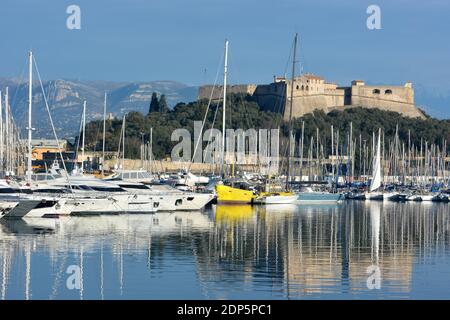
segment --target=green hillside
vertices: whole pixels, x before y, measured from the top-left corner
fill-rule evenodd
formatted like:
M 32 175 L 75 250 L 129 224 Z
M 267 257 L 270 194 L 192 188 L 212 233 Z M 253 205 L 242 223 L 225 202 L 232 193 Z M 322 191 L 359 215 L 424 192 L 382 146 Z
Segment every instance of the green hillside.
M 410 132 L 411 143 L 420 146 L 421 142 L 431 144 L 442 145 L 444 141 L 450 141 L 450 120 L 439 120 L 429 117 L 423 120 L 416 118 L 406 118 L 395 112 L 382 111 L 377 109 L 354 108 L 343 111 L 335 111 L 325 114 L 321 110 L 292 121 L 297 140 L 301 133 L 302 120 L 305 124 L 305 148 L 307 148 L 311 137 L 316 137 L 318 127 L 320 142 L 329 149 L 331 137 L 331 125 L 339 131 L 340 139 L 344 145 L 352 122 L 353 127 L 353 138 L 358 140 L 361 133 L 361 139 L 371 143 L 372 133 L 381 127 L 384 131 L 386 141 L 391 140 L 394 136 L 398 124 L 400 140 L 407 143 Z M 171 110 L 161 112 L 152 110 L 162 110 L 154 105 L 151 112 L 145 115 L 138 112 L 129 112 L 126 121 L 126 157 L 133 158 L 140 158 L 140 144 L 143 136 L 144 141 L 149 141 L 150 128 L 153 128 L 153 145 L 154 155 L 158 159 L 170 156 L 171 151 L 176 142 L 171 142 L 171 133 L 177 128 L 187 128 L 192 134 L 194 121 L 202 121 L 207 107 L 207 101 L 203 100 L 187 103 L 179 103 Z M 285 142 L 288 132 L 288 123 L 282 120 L 279 114 L 261 111 L 256 103 L 249 96 L 230 94 L 227 105 L 227 128 L 280 128 Z M 122 123 L 122 119 L 107 120 L 106 131 L 106 151 L 117 151 Z M 103 125 L 103 121 L 93 121 L 87 125 L 86 139 L 87 143 L 87 149 L 100 151 L 102 143 L 101 139 Z M 222 115 L 222 105 L 212 104 L 208 112 L 206 128 L 211 128 L 215 116 L 215 128 L 221 129 Z

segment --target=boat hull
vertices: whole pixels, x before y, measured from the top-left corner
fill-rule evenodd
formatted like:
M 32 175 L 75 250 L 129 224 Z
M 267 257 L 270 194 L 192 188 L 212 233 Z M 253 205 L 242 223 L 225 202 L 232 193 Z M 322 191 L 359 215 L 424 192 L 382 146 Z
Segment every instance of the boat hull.
M 331 202 L 331 203 L 340 201 L 344 199 L 343 195 L 339 193 L 338 193 L 316 192 L 301 192 L 297 194 L 297 199 L 299 202 L 318 203 Z
M 215 189 L 217 196 L 217 203 L 240 204 L 249 204 L 253 202 L 256 196 L 252 191 L 235 188 L 229 186 L 223 185 L 216 185 Z
M 369 192 L 365 193 L 365 198 L 366 200 L 377 201 L 384 200 L 384 194 L 381 192 Z
M 260 204 L 268 205 L 269 204 L 291 204 L 296 202 L 297 200 L 297 195 L 267 195 L 269 196 L 264 196 L 260 198 L 255 199 L 254 202 Z

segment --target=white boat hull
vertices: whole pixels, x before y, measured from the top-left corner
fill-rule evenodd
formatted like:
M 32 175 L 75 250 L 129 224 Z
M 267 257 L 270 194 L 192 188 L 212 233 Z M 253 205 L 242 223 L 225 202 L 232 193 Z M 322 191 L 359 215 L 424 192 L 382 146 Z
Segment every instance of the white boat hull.
M 384 200 L 384 194 L 381 192 L 366 192 L 365 195 L 365 200 L 377 201 Z
M 296 202 L 298 196 L 296 195 L 289 196 L 277 195 L 270 195 L 272 196 L 267 196 L 257 199 L 256 199 L 255 203 L 266 204 L 264 205 L 273 204 L 291 204 Z

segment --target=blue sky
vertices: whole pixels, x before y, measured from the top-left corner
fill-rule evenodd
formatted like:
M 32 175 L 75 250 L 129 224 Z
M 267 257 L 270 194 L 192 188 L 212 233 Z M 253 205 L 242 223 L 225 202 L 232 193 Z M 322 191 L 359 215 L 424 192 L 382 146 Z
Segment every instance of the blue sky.
M 295 31 L 300 35 L 300 60 L 304 71 L 312 72 L 343 85 L 354 79 L 363 79 L 375 83 L 402 83 L 409 80 L 440 91 L 450 89 L 450 42 L 448 38 L 450 27 L 450 2 L 444 0 L 418 1 L 407 0 L 387 1 L 344 0 L 340 1 L 308 0 L 158 0 L 98 1 L 2 0 L 0 7 L 0 28 L 2 32 L 0 44 L 0 76 L 19 76 L 24 68 L 28 49 L 33 49 L 43 77 L 47 79 L 57 78 L 128 81 L 175 80 L 194 85 L 213 81 L 222 52 L 224 38 L 230 39 L 230 83 L 262 83 L 271 81 L 273 75 L 284 73 Z M 66 9 L 71 3 L 81 7 L 81 30 L 67 30 L 66 25 Z M 367 6 L 377 4 L 381 9 L 382 30 L 368 30 L 366 26 Z

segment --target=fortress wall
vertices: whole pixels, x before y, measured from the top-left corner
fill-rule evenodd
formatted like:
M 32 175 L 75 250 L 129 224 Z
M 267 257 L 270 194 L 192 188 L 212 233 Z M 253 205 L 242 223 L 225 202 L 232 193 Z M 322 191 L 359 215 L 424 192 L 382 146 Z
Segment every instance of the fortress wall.
M 374 99 L 394 101 L 406 103 L 410 104 L 414 104 L 414 96 L 412 87 L 402 86 L 367 86 L 353 85 L 351 91 L 352 89 L 352 97 L 369 97 Z M 352 104 L 354 104 L 352 100 Z
M 336 85 L 326 84 L 319 80 L 312 79 L 307 83 L 305 78 L 303 81 L 295 81 L 293 96 L 294 99 L 292 117 L 299 117 L 307 113 L 310 113 L 318 109 L 328 112 L 336 106 L 344 105 L 344 99 L 345 89 L 336 89 Z M 282 112 L 285 119 L 289 119 L 290 105 L 290 81 L 285 81 L 264 85 L 258 85 L 253 96 L 263 111 Z M 285 103 L 284 91 L 287 91 L 287 98 Z M 324 88 L 332 88 L 326 90 Z
M 345 90 L 343 89 L 335 89 L 333 90 L 326 90 L 325 92 L 325 96 L 326 104 L 327 108 L 331 110 L 332 109 L 336 107 L 344 106 L 345 104 Z
M 414 105 L 414 91 L 410 82 L 402 86 L 388 86 L 384 85 L 376 86 L 366 86 L 363 80 L 353 81 L 351 87 L 339 87 L 332 83 L 327 83 L 324 79 L 310 74 L 306 74 L 294 79 L 293 96 L 294 100 L 292 114 L 294 118 L 317 110 L 322 110 L 326 113 L 336 109 L 341 110 L 353 107 L 376 108 L 384 110 L 397 112 L 409 117 L 417 117 L 424 118 L 424 114 Z M 291 89 L 291 80 L 283 78 L 275 78 L 273 83 L 261 85 L 230 85 L 227 92 L 252 95 L 262 110 L 282 113 L 285 120 L 289 118 Z M 213 85 L 199 87 L 199 99 L 209 99 Z M 222 86 L 217 86 L 214 91 L 213 100 L 218 100 L 222 98 Z
M 216 86 L 215 88 L 211 85 L 200 86 L 199 90 L 198 99 L 210 99 L 212 90 L 214 89 L 212 100 L 218 100 L 223 98 L 223 86 Z M 254 92 L 257 86 L 253 84 L 246 84 L 242 85 L 227 85 L 227 93 L 244 94 L 253 95 Z
M 326 96 L 322 94 L 312 95 L 314 94 L 308 94 L 310 95 L 300 96 L 294 97 L 292 116 L 294 118 L 299 117 L 307 113 L 311 113 L 315 110 L 323 110 L 324 112 L 328 112 L 328 108 Z M 290 107 L 290 99 L 288 98 L 286 103 L 286 107 L 284 115 L 284 119 L 289 119 Z
M 365 108 L 376 108 L 381 110 L 397 112 L 409 117 L 417 117 L 424 118 L 424 116 L 420 110 L 413 104 L 395 101 L 383 100 L 376 98 L 370 97 L 352 96 L 352 106 L 357 107 L 359 106 Z
M 351 89 L 351 106 L 359 106 L 367 108 L 377 108 L 383 110 L 397 112 L 409 117 L 417 117 L 424 118 L 424 116 L 420 110 L 415 107 L 414 100 L 414 93 L 412 87 L 408 85 L 402 86 L 369 86 L 353 85 Z
M 286 89 L 285 88 L 285 82 L 277 82 L 272 84 L 264 85 L 258 85 L 254 92 L 253 97 L 258 104 L 262 110 L 267 111 L 278 112 L 283 113 L 285 106 L 285 97 L 284 93 Z

